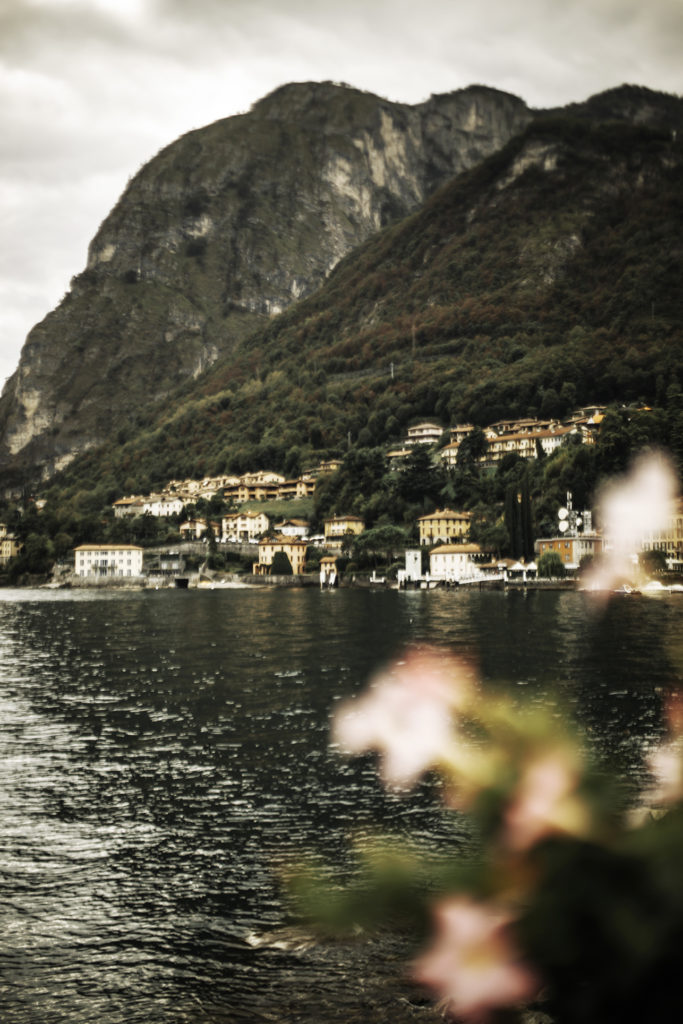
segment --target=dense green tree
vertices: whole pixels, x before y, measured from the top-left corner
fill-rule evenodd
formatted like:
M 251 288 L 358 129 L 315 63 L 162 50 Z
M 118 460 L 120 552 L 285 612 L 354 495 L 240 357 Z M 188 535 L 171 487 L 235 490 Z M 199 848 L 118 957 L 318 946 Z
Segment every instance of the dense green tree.
M 480 427 L 475 427 L 475 429 L 465 436 L 461 442 L 458 448 L 456 461 L 458 468 L 473 468 L 478 465 L 479 459 L 486 455 L 488 448 L 488 443 L 485 435 L 483 431 Z
M 409 538 L 405 530 L 392 524 L 386 523 L 365 531 L 354 538 L 352 545 L 352 557 L 359 566 L 369 563 L 376 565 L 380 563 L 389 563 L 394 561 L 399 552 L 403 551 L 409 542 Z
M 480 545 L 483 549 L 492 551 L 495 557 L 500 557 L 509 550 L 510 541 L 506 527 L 496 507 L 480 503 L 472 511 L 472 518 L 469 533 L 469 540 Z
M 655 575 L 664 572 L 667 568 L 666 554 L 663 550 L 655 549 L 640 552 L 639 558 L 639 562 L 647 573 L 651 575 Z
M 526 471 L 518 484 L 508 484 L 505 495 L 504 520 L 509 542 L 508 551 L 512 558 L 522 558 L 529 561 L 533 558 L 534 543 L 529 475 Z
M 291 576 L 293 573 L 291 562 L 286 552 L 279 550 L 274 553 L 271 565 L 271 574 L 276 575 Z
M 293 478 L 298 477 L 302 471 L 302 448 L 298 445 L 294 445 L 288 449 L 285 457 L 283 469 L 286 476 Z
M 623 410 L 618 410 L 612 407 L 606 412 L 601 425 L 597 445 L 597 464 L 600 475 L 604 476 L 620 473 L 626 469 L 630 459 L 632 451 L 631 439 L 628 427 L 627 413 Z
M 435 464 L 430 446 L 419 444 L 414 446 L 406 460 L 398 477 L 397 484 L 397 493 L 406 503 L 423 503 L 426 497 L 435 504 L 439 498 L 445 483 L 446 478 L 441 459 Z
M 554 551 L 549 551 L 540 556 L 537 565 L 537 575 L 542 578 L 547 578 L 560 579 L 565 577 L 566 573 L 565 566 L 559 554 Z

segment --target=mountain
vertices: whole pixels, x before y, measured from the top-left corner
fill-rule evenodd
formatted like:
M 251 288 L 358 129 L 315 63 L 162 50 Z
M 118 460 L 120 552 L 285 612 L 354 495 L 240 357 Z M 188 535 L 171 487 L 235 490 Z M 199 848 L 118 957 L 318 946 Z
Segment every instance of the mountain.
M 341 258 L 386 225 L 414 211 L 443 183 L 497 150 L 529 122 L 532 114 L 519 98 L 476 85 L 411 107 L 330 82 L 285 85 L 256 104 L 249 113 L 225 119 L 179 138 L 143 167 L 132 180 L 92 241 L 85 270 L 74 277 L 64 301 L 28 334 L 17 371 L 8 381 L 0 398 L 0 471 L 39 470 L 46 479 L 80 453 L 110 437 L 113 425 L 124 426 L 183 382 L 196 378 L 263 324 L 318 287 Z
M 683 356 L 683 136 L 669 125 L 680 121 L 683 102 L 664 98 L 665 117 L 658 127 L 551 112 L 539 115 L 497 152 L 441 187 L 412 215 L 380 231 L 340 261 L 323 285 L 242 341 L 198 379 L 175 393 L 172 403 L 148 411 L 135 430 L 121 430 L 110 445 L 76 461 L 66 477 L 73 489 L 99 486 L 104 494 L 148 490 L 172 478 L 265 468 L 294 472 L 322 455 L 398 441 L 415 417 L 437 417 L 444 426 L 468 420 L 482 425 L 507 416 L 557 416 L 584 402 L 646 402 L 673 410 L 666 423 L 653 417 L 653 438 L 683 451 L 683 406 L 678 378 Z M 646 94 L 648 107 L 656 107 L 656 95 Z

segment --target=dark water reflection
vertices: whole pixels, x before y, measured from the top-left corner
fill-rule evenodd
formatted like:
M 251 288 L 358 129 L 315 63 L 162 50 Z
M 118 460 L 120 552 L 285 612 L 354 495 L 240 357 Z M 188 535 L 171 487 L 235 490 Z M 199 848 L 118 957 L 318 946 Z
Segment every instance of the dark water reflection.
M 292 949 L 262 939 L 283 923 L 283 905 L 275 880 L 277 863 L 310 846 L 342 862 L 351 837 L 380 827 L 417 835 L 420 842 L 459 845 L 466 837 L 459 822 L 443 816 L 430 783 L 405 799 L 382 792 L 369 759 L 344 762 L 327 749 L 329 711 L 340 698 L 362 688 L 372 670 L 409 641 L 431 641 L 478 652 L 486 685 L 510 685 L 539 700 L 551 682 L 624 775 L 634 775 L 660 727 L 658 689 L 671 678 L 666 645 L 683 639 L 683 600 L 626 599 L 596 614 L 579 593 L 386 593 L 259 590 L 122 594 L 1 592 L 0 597 L 0 865 L 3 893 L 0 915 L 0 1020 L 5 1024 L 259 1021 L 376 1022 L 415 1020 L 409 988 L 394 979 L 405 947 L 396 939 Z

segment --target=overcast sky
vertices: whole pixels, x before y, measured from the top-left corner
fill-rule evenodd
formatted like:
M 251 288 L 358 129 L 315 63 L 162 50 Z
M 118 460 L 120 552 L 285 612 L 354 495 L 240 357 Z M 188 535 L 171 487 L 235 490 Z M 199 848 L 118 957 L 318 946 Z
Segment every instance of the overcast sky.
M 253 102 L 284 82 L 328 79 L 345 82 L 394 100 L 412 103 L 477 82 L 510 91 L 534 106 L 565 104 L 626 82 L 682 94 L 683 0 L 0 0 L 0 384 L 16 367 L 26 334 L 62 298 L 73 275 L 84 269 L 88 243 L 133 173 L 162 147 L 187 130 L 248 109 Z

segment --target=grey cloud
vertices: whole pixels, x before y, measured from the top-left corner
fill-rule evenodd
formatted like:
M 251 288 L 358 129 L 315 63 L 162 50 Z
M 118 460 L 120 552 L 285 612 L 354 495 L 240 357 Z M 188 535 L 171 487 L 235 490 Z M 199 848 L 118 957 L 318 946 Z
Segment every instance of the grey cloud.
M 16 325 L 33 310 L 35 323 L 55 300 L 55 281 L 63 282 L 60 295 L 83 264 L 87 243 L 130 175 L 159 148 L 187 130 L 243 109 L 278 85 L 299 79 L 340 79 L 395 100 L 413 102 L 475 82 L 504 88 L 536 106 L 563 104 L 625 81 L 681 92 L 680 49 L 683 38 L 682 0 L 420 0 L 181 0 L 146 0 L 137 19 L 83 0 L 57 4 L 49 0 L 0 0 L 0 205 L 0 253 L 12 254 L 11 266 L 0 260 L 0 349 L 17 353 L 23 337 Z
M 135 35 L 118 19 L 87 2 L 77 2 L 57 7 L 40 3 L 27 3 L 22 0 L 0 7 L 0 54 L 8 65 L 23 65 L 27 61 L 32 64 L 37 56 L 48 50 L 54 52 L 71 51 L 104 39 L 109 47 L 135 45 Z

